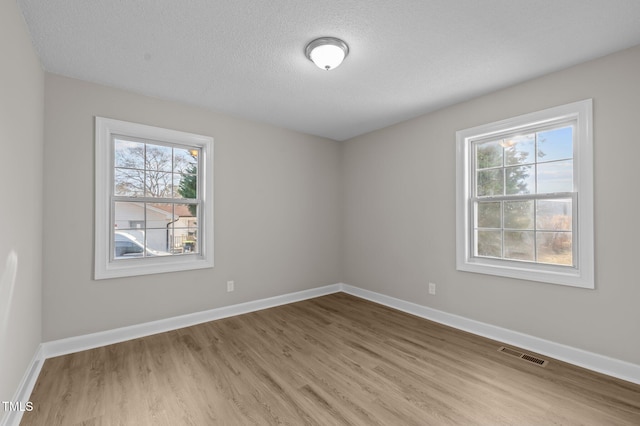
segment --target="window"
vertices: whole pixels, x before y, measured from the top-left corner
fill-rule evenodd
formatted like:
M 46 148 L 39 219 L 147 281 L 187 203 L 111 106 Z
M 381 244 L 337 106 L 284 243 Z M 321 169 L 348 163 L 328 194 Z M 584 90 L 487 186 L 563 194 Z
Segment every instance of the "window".
M 457 270 L 481 273 L 594 289 L 593 258 L 593 213 L 592 100 L 586 100 L 456 132 L 457 135 Z
M 96 117 L 95 279 L 100 279 L 213 267 L 213 140 L 209 137 L 110 119 Z

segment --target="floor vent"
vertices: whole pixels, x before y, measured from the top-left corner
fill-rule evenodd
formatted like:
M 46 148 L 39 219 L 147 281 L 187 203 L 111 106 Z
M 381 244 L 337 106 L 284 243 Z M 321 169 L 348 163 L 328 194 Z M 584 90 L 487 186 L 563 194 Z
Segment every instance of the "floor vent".
M 536 357 L 525 353 L 519 352 L 519 351 L 502 346 L 497 350 L 500 352 L 513 356 L 520 358 L 528 362 L 544 367 L 548 364 L 548 361 Z

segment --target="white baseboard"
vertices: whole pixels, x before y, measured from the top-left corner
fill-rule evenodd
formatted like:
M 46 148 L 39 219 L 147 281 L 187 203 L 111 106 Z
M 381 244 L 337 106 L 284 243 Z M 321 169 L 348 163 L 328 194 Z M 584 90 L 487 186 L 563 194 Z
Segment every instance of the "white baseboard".
M 346 293 L 433 321 L 478 335 L 512 345 L 560 360 L 578 366 L 634 383 L 640 384 L 640 365 L 634 364 L 539 338 L 518 332 L 473 320 L 374 292 L 345 284 L 340 284 L 341 290 Z
M 45 358 L 58 356 L 95 348 L 190 326 L 215 320 L 243 314 L 282 305 L 317 297 L 341 291 L 340 283 L 326 286 L 248 302 L 179 316 L 125 327 L 52 341 L 46 342 L 42 344 L 44 351 Z
M 30 397 L 46 357 L 44 356 L 43 345 L 40 344 L 27 368 L 11 402 L 19 402 L 24 407 L 29 400 Z M 18 426 L 23 416 L 24 412 L 20 411 L 6 411 L 4 417 L 1 417 L 0 426 Z

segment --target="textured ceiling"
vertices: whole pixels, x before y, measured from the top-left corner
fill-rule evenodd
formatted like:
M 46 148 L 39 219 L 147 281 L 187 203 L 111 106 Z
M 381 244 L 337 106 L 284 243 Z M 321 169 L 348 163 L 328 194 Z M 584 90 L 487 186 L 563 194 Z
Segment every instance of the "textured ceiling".
M 333 139 L 344 140 L 470 98 L 640 43 L 640 1 L 636 0 L 244 0 L 225 1 L 215 0 L 18 0 L 41 60 L 46 71 L 162 98 L 190 103 L 238 116 Z M 306 43 L 320 36 L 338 36 L 350 45 L 350 54 L 340 68 L 327 72 L 316 68 L 303 54 Z

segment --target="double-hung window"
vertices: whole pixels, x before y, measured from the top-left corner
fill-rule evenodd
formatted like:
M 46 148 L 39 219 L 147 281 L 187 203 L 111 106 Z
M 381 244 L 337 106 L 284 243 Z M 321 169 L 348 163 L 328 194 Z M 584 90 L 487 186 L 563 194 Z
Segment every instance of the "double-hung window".
M 95 279 L 147 274 L 213 267 L 213 194 L 212 190 L 213 142 L 210 137 L 104 118 L 96 117 L 96 152 Z
M 464 130 L 457 132 L 457 266 L 458 270 L 504 276 L 588 288 L 594 288 L 593 262 L 592 102 L 587 100 Z

